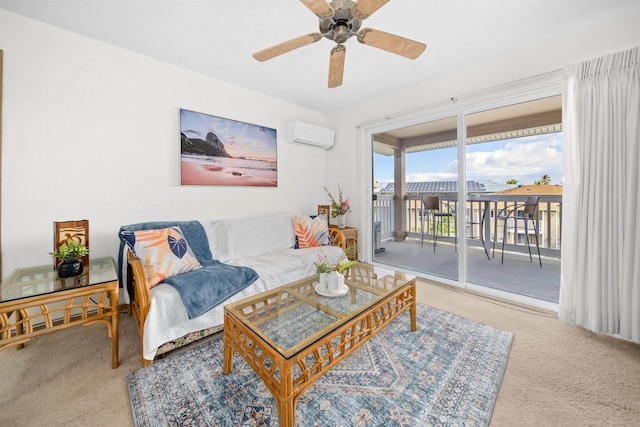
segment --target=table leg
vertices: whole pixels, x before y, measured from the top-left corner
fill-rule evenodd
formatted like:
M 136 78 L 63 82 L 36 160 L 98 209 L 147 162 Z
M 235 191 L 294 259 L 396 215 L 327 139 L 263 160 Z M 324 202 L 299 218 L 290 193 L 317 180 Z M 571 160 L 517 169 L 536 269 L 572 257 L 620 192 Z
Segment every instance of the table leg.
M 416 296 L 415 283 L 414 281 L 413 288 L 413 296 L 410 309 L 411 325 L 411 331 L 414 332 L 417 330 L 417 317 Z
M 227 341 L 227 337 L 224 337 L 223 350 L 223 372 L 225 375 L 233 371 L 233 358 L 234 352 L 233 348 L 229 345 Z
M 115 290 L 111 291 L 110 296 L 111 307 L 112 315 L 111 319 L 112 335 L 112 369 L 118 368 L 119 364 L 118 348 L 119 336 L 119 323 L 118 302 L 118 298 L 119 292 L 117 287 Z
M 16 318 L 16 335 L 22 335 L 24 332 L 24 330 L 22 322 L 23 318 L 20 312 L 20 310 L 16 310 L 15 312 Z M 22 344 L 15 345 L 17 349 L 23 349 L 25 345 L 22 342 Z
M 286 400 L 278 401 L 279 427 L 295 427 L 295 403 L 293 399 Z
M 486 214 L 490 209 L 490 201 L 485 201 L 484 206 L 484 211 L 482 215 L 482 219 L 480 225 L 481 228 L 480 233 L 482 240 L 482 245 L 488 260 L 491 260 L 486 244 L 487 241 L 490 241 L 490 218 L 487 218 Z M 485 239 L 484 229 L 488 230 L 489 234 L 487 239 Z
M 295 427 L 295 409 L 297 400 L 297 396 L 292 396 L 293 390 L 292 377 L 293 375 L 291 366 L 280 366 L 281 376 L 281 388 L 279 391 L 279 395 L 274 395 L 277 401 L 279 418 L 279 427 Z

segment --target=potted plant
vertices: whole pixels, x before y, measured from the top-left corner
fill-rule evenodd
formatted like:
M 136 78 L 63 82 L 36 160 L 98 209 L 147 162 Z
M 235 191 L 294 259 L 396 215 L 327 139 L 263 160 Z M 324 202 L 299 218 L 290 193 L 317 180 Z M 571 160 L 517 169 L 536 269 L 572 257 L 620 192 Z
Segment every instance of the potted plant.
M 321 251 L 317 256 L 320 261 L 314 263 L 319 274 L 319 288 L 321 292 L 326 292 L 335 293 L 340 291 L 344 286 L 344 271 L 356 263 L 350 260 L 344 255 L 334 263 L 330 263 L 325 253 Z
M 83 269 L 83 265 L 81 258 L 89 253 L 89 249 L 83 244 L 74 240 L 69 240 L 58 247 L 55 251 L 50 253 L 52 257 L 61 261 L 57 268 L 58 273 L 58 277 L 63 278 L 73 277 L 82 273 Z
M 336 263 L 335 268 L 336 271 L 341 274 L 344 274 L 345 270 L 354 265 L 356 261 L 350 260 L 345 256 L 343 255 L 340 260 Z

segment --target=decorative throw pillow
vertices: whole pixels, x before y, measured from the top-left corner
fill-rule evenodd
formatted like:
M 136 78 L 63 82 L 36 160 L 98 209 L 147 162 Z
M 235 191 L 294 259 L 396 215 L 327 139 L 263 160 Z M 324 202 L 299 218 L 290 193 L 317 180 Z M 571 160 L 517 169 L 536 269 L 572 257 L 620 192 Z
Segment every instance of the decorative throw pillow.
M 313 218 L 302 215 L 294 215 L 293 220 L 297 243 L 296 248 L 302 248 L 320 246 L 329 244 L 328 222 L 325 215 L 319 215 Z
M 163 281 L 168 277 L 194 270 L 202 267 L 189 246 L 181 230 L 177 225 L 169 228 L 148 230 L 130 231 L 123 231 L 122 235 L 134 254 L 144 263 L 148 287 L 152 288 Z

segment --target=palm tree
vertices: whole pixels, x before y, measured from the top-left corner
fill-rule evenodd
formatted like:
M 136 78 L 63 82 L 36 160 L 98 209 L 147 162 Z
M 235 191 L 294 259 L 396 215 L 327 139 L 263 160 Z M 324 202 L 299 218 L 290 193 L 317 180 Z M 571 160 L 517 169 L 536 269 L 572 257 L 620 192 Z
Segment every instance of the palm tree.
M 544 174 L 541 178 L 540 180 L 534 182 L 536 183 L 533 184 L 538 185 L 546 185 L 550 184 L 551 180 L 550 176 L 546 174 Z
M 505 183 L 508 185 L 516 185 L 518 182 L 518 180 L 514 179 L 510 179 Z

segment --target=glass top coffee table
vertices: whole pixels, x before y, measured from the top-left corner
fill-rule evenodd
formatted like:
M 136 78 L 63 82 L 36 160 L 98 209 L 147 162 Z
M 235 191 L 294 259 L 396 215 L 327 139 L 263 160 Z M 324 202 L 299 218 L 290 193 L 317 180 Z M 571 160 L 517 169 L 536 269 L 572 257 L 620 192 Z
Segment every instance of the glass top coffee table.
M 410 331 L 416 331 L 415 277 L 365 264 L 358 263 L 347 270 L 345 281 L 348 290 L 341 296 L 324 296 L 315 291 L 320 277 L 315 275 L 225 306 L 224 327 L 224 373 L 228 375 L 233 369 L 233 354 L 238 352 L 262 379 L 277 402 L 280 426 L 287 427 L 295 425 L 295 405 L 300 394 L 309 387 L 323 374 L 359 347 L 401 313 L 408 310 L 411 318 Z

